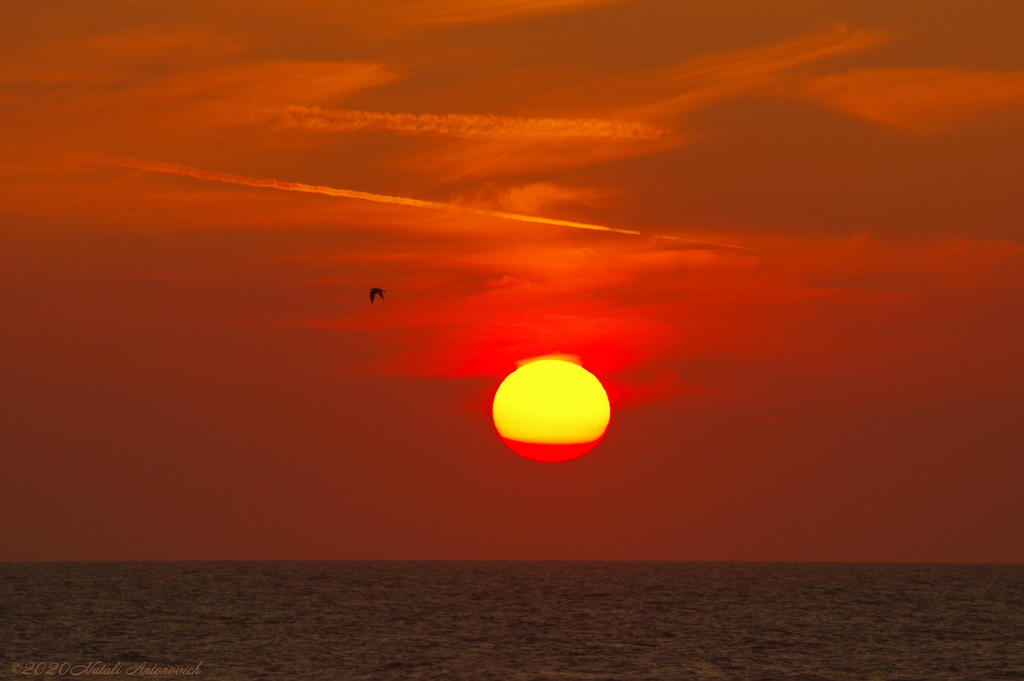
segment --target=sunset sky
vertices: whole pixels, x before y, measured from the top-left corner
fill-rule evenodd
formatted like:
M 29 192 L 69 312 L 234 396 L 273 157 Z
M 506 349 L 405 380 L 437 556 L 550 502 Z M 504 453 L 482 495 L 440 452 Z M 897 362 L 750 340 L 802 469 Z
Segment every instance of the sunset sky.
M 0 42 L 0 560 L 357 559 L 566 559 L 1024 562 L 1024 3 L 902 0 L 190 0 L 36 0 L 5 3 Z M 499 383 L 523 359 L 555 353 L 572 354 L 607 387 L 613 411 L 605 440 L 582 458 L 555 464 L 529 461 L 506 449 L 491 423 L 490 402 Z M 371 306 L 369 287 L 388 291 Z

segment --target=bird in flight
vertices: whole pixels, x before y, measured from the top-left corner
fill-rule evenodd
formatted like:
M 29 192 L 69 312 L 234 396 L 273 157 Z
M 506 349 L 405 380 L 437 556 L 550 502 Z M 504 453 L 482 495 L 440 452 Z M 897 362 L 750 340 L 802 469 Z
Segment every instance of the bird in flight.
M 370 288 L 370 300 L 372 304 L 374 302 L 375 296 L 379 295 L 383 299 L 384 290 L 380 288 Z

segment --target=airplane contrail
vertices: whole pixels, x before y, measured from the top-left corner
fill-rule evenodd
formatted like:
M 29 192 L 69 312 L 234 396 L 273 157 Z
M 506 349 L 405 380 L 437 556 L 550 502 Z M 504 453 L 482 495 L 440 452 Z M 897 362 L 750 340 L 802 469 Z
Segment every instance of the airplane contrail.
M 599 225 L 492 210 L 454 204 L 437 202 L 308 184 L 268 179 L 254 178 L 215 171 L 209 171 L 175 164 L 120 157 L 88 156 L 86 162 L 98 165 L 129 168 L 244 186 L 306 193 L 439 210 L 446 210 L 524 222 L 639 236 L 648 236 L 710 246 L 747 250 L 756 250 L 747 247 L 694 240 L 668 235 L 646 234 L 640 231 L 620 229 Z
M 569 138 L 599 138 L 617 140 L 654 140 L 672 133 L 668 128 L 639 121 L 585 118 L 522 118 L 488 115 L 458 114 L 419 114 L 322 109 L 318 106 L 291 106 L 264 110 L 261 115 L 281 127 L 326 132 L 349 132 L 383 130 L 401 133 L 492 139 Z

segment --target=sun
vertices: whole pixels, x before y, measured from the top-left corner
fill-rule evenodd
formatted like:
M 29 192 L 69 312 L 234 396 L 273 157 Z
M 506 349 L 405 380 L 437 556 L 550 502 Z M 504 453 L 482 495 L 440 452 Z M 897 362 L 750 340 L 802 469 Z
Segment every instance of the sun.
M 610 405 L 605 389 L 596 377 L 577 363 L 562 358 L 545 357 L 525 361 L 501 383 L 494 397 L 492 410 L 495 427 L 502 440 L 517 454 L 536 461 L 555 462 L 577 458 L 592 449 L 603 437 L 610 419 Z

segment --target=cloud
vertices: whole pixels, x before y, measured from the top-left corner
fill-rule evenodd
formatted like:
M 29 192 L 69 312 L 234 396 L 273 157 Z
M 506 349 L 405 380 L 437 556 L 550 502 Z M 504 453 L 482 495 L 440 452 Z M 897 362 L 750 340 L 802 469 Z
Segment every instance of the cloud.
M 448 140 L 413 154 L 397 163 L 399 168 L 433 176 L 441 182 L 448 183 L 485 178 L 492 178 L 562 170 L 658 153 L 695 141 L 699 136 L 675 133 L 651 140 L 603 138 L 599 139 L 573 138 L 525 138 L 466 140 Z
M 592 108 L 603 109 L 613 107 L 617 114 L 628 119 L 656 121 L 673 119 L 727 100 L 748 96 L 767 96 L 786 73 L 799 67 L 832 58 L 867 51 L 892 39 L 893 35 L 883 29 L 856 29 L 846 24 L 837 24 L 828 30 L 764 46 L 702 57 L 673 65 L 609 78 L 573 90 L 581 104 L 590 100 Z
M 385 131 L 414 135 L 441 136 L 474 139 L 504 139 L 569 138 L 626 140 L 653 140 L 670 133 L 664 127 L 638 121 L 584 118 L 521 118 L 502 116 L 448 113 L 444 114 L 424 114 L 394 113 L 347 110 L 325 110 L 321 107 L 292 105 L 259 113 L 265 121 L 279 128 L 303 130 L 313 132 L 346 132 Z
M 630 0 L 400 0 L 384 4 L 377 2 L 346 8 L 347 18 L 360 20 L 368 24 L 384 23 L 395 26 L 438 25 L 451 24 L 490 24 L 517 21 L 580 11 L 593 7 L 626 2 Z
M 662 123 L 736 97 L 773 95 L 790 71 L 810 63 L 867 50 L 892 38 L 890 34 L 879 29 L 858 30 L 842 23 L 825 31 L 761 47 L 702 57 L 671 66 L 631 73 L 537 96 L 538 101 L 557 100 L 557 111 L 590 111 L 590 115 L 541 116 L 525 117 L 460 113 L 413 113 L 328 109 L 296 99 L 283 106 L 252 106 L 225 114 L 240 123 L 263 124 L 277 129 L 324 133 L 384 132 L 438 139 L 438 143 L 419 150 L 397 163 L 400 168 L 432 175 L 445 182 L 556 170 L 657 153 L 697 141 L 702 134 L 676 131 Z M 285 101 L 290 94 L 269 84 L 261 84 L 263 100 Z M 225 96 L 224 100 L 241 101 L 239 96 Z
M 704 133 L 685 130 L 685 117 L 705 108 L 742 97 L 778 96 L 778 88 L 797 68 L 832 58 L 867 51 L 894 37 L 882 29 L 855 29 L 843 23 L 828 30 L 757 48 L 733 51 L 694 59 L 664 67 L 633 72 L 537 95 L 533 105 L 577 112 L 576 120 L 609 120 L 629 122 L 632 136 L 608 134 L 588 140 L 581 138 L 527 135 L 492 138 L 454 140 L 416 154 L 405 162 L 402 167 L 440 176 L 446 183 L 475 178 L 557 170 L 658 153 L 693 143 L 704 137 Z M 683 129 L 669 130 L 666 121 L 681 121 Z
M 124 98 L 125 105 L 142 98 L 187 104 L 196 99 L 222 100 L 251 105 L 310 105 L 331 102 L 358 90 L 397 80 L 398 74 L 379 63 L 289 59 L 245 59 L 244 54 L 252 49 L 254 40 L 199 25 L 157 22 L 112 32 L 32 45 L 8 57 L 0 67 L 0 86 L 26 96 L 54 90 L 58 86 L 75 89 L 70 93 L 73 99 L 91 99 L 99 95 Z
M 216 103 L 233 118 L 252 108 L 287 103 L 314 104 L 335 101 L 364 89 L 395 81 L 400 77 L 394 71 L 378 63 L 291 60 L 276 60 L 227 65 L 186 72 L 158 80 L 136 91 L 137 98 L 183 105 L 198 102 Z
M 95 89 L 121 88 L 180 70 L 194 68 L 239 56 L 248 46 L 247 41 L 235 36 L 187 24 L 157 23 L 134 27 L 120 31 L 34 45 L 6 59 L 0 69 L 0 85 L 11 94 L 23 97 L 74 88 L 79 96 L 90 96 Z
M 38 83 L 92 79 L 92 90 L 79 94 L 82 110 L 73 113 L 88 121 L 90 111 L 127 112 L 116 124 L 118 137 L 124 139 L 141 117 L 164 130 L 168 138 L 192 142 L 216 135 L 218 126 L 264 124 L 278 133 L 298 130 L 319 133 L 387 132 L 424 138 L 424 143 L 392 161 L 392 167 L 430 175 L 441 183 L 565 169 L 655 153 L 696 142 L 703 134 L 673 130 L 663 122 L 736 97 L 763 95 L 777 86 L 787 71 L 819 60 L 868 49 L 890 38 L 887 33 L 838 25 L 830 30 L 762 47 L 703 57 L 672 66 L 638 72 L 537 96 L 539 101 L 556 97 L 559 112 L 592 112 L 586 115 L 518 116 L 466 113 L 414 113 L 328 108 L 360 91 L 398 81 L 403 77 L 383 63 L 279 60 L 209 65 L 240 49 L 241 42 L 184 25 L 150 26 L 62 43 L 46 73 L 35 73 Z M 502 2 L 491 7 L 503 11 L 545 11 L 579 5 L 575 3 Z M 147 63 L 160 64 L 140 78 L 117 71 Z M 276 134 L 277 143 L 298 147 L 309 142 Z M 470 5 L 428 2 L 420 7 L 449 7 L 461 11 Z M 97 125 L 116 121 L 116 116 L 98 119 Z
M 488 183 L 473 192 L 457 197 L 454 202 L 467 205 L 482 206 L 519 213 L 538 214 L 553 206 L 567 204 L 599 208 L 606 204 L 612 192 L 595 188 L 568 187 L 549 182 L 538 182 L 521 185 L 501 186 L 494 183 Z
M 642 235 L 639 231 L 619 229 L 600 225 L 506 212 L 459 204 L 443 203 L 410 198 L 276 180 L 255 178 L 213 171 L 209 171 L 173 164 L 132 159 L 95 156 L 83 156 L 82 161 L 99 165 L 130 168 L 203 180 L 259 188 L 266 188 L 284 191 L 317 194 L 334 197 L 436 210 L 444 210 L 506 220 L 632 235 Z M 663 236 L 659 238 L 679 240 L 676 236 Z
M 707 247 L 751 251 L 747 246 L 690 239 L 676 235 L 655 234 L 588 223 L 510 212 L 461 203 L 446 203 L 294 182 L 250 177 L 214 171 L 210 171 L 174 164 L 130 158 L 122 158 L 97 155 L 78 155 L 70 158 L 80 163 L 112 167 L 130 168 L 151 172 L 248 187 L 319 195 L 435 211 L 440 211 L 499 220 L 635 236 L 642 236 L 663 240 L 689 243 Z M 525 195 L 544 194 L 548 203 L 586 195 L 584 191 L 565 191 L 542 184 L 524 191 Z
M 1010 381 L 1024 369 L 1014 351 L 991 356 L 969 348 L 1007 348 L 1004 339 L 1024 330 L 1019 316 L 1011 313 L 1024 299 L 1024 245 L 1003 241 L 940 239 L 923 242 L 883 243 L 864 236 L 840 239 L 763 237 L 760 254 L 707 250 L 582 234 L 539 240 L 536 234 L 463 242 L 454 251 L 419 242 L 353 254 L 337 253 L 324 257 L 340 269 L 403 262 L 388 279 L 390 297 L 388 310 L 354 307 L 348 315 L 304 322 L 367 341 L 377 357 L 363 371 L 408 375 L 501 377 L 520 359 L 551 353 L 577 354 L 585 367 L 616 383 L 619 399 L 645 401 L 700 394 L 749 395 L 765 377 L 775 394 L 847 389 L 852 380 L 870 390 L 884 389 L 890 396 L 938 381 L 971 382 L 981 375 L 997 377 L 1001 361 Z
M 123 30 L 46 44 L 29 53 L 35 58 L 49 60 L 75 59 L 120 70 L 141 70 L 155 64 L 178 66 L 182 64 L 220 61 L 241 54 L 250 46 L 249 41 L 232 34 L 212 30 L 199 25 L 161 22 L 138 26 Z
M 674 319 L 682 302 L 726 288 L 751 277 L 760 259 L 759 255 L 697 248 L 672 242 L 659 245 L 648 239 L 624 240 L 620 237 L 553 235 L 535 232 L 499 235 L 479 232 L 455 245 L 433 246 L 421 240 L 352 255 L 343 252 L 329 257 L 340 269 L 367 268 L 391 272 L 389 290 L 403 291 L 386 314 L 364 315 L 360 310 L 348 317 L 312 321 L 316 326 L 364 335 L 384 350 L 367 370 L 416 375 L 498 375 L 523 358 L 553 353 L 578 354 L 592 371 L 615 372 L 650 365 L 671 354 L 669 347 L 679 334 Z
M 947 129 L 980 110 L 1024 105 L 1024 72 L 981 72 L 955 68 L 892 68 L 888 69 L 854 69 L 842 74 L 829 75 L 807 81 L 793 88 L 793 97 L 812 101 L 824 107 L 874 122 L 918 133 L 932 133 Z

